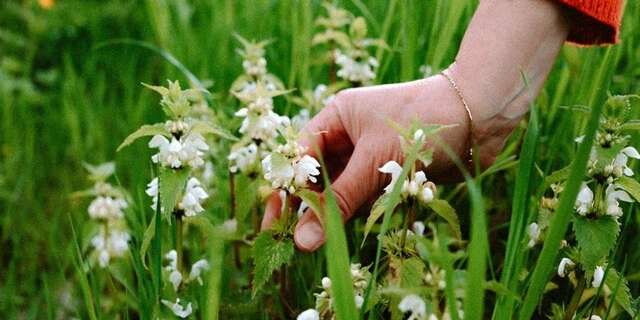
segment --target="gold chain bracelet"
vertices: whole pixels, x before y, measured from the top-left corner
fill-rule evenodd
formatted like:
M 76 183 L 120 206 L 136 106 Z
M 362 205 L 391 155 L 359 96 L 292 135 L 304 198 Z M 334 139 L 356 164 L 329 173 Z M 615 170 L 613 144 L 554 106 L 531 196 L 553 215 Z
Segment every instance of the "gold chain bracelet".
M 444 70 L 439 73 L 445 77 L 450 84 L 453 89 L 464 107 L 468 117 L 469 123 L 468 128 L 469 132 L 468 143 L 469 156 L 468 162 L 470 165 L 473 160 L 473 117 L 470 109 L 462 92 L 457 84 L 453 78 L 449 73 L 447 69 Z

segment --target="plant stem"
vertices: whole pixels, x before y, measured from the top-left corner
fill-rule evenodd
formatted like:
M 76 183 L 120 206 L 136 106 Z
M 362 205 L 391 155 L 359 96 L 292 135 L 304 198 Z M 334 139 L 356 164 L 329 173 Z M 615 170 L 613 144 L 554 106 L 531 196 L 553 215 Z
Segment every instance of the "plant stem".
M 176 240 L 177 262 L 177 267 L 178 271 L 182 272 L 183 266 L 182 268 L 183 256 L 183 228 L 182 213 L 178 211 L 174 212 L 176 219 Z
M 580 274 L 578 280 L 577 286 L 573 294 L 564 317 L 565 320 L 571 320 L 574 316 L 577 309 L 585 287 L 586 281 L 584 274 Z
M 412 224 L 415 219 L 415 208 L 414 201 L 410 201 L 409 205 L 407 206 L 408 212 L 404 220 L 403 233 L 401 241 L 401 252 L 404 252 L 405 244 L 406 244 L 406 240 L 409 228 L 409 225 Z
M 231 214 L 231 218 L 236 218 L 236 203 L 235 182 L 235 175 L 233 172 L 229 172 L 229 183 L 230 201 L 231 209 L 230 207 Z

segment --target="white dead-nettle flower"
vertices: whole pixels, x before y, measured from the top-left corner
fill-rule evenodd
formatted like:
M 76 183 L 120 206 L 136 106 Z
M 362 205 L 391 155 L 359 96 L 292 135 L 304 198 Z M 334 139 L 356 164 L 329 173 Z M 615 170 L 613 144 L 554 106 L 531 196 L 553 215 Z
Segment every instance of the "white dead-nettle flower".
M 401 192 L 401 195 L 405 198 L 410 197 L 414 197 L 425 203 L 432 201 L 434 197 L 435 185 L 427 180 L 425 173 L 423 171 L 419 171 L 414 174 L 413 179 L 403 181 Z M 377 170 L 383 173 L 391 174 L 391 183 L 384 188 L 386 193 L 391 193 L 402 171 L 402 167 L 395 161 L 390 161 Z
M 533 222 L 528 226 L 527 231 L 529 238 L 528 247 L 531 248 L 535 246 L 539 239 L 541 231 L 539 226 L 537 223 Z
M 270 110 L 263 113 L 251 113 L 243 111 L 244 107 L 236 113 L 236 116 L 244 117 L 242 124 L 239 130 L 239 132 L 246 135 L 255 140 L 266 141 L 270 141 L 276 137 L 279 130 L 289 125 L 290 121 L 288 117 L 284 116 L 281 116 Z
M 181 136 L 179 139 L 174 136 L 170 140 L 161 135 L 156 135 L 149 141 L 149 147 L 159 149 L 158 153 L 152 156 L 153 163 L 160 163 L 162 166 L 176 169 L 186 165 L 196 168 L 201 166 L 205 163 L 202 158 L 204 154 L 209 148 L 201 134 L 192 133 L 185 136 Z
M 203 283 L 201 276 L 203 272 L 209 270 L 209 264 L 206 259 L 202 259 L 197 261 L 192 265 L 191 270 L 189 276 L 189 281 L 197 280 L 200 285 L 204 284 Z
M 615 188 L 618 186 L 611 184 L 607 187 L 605 194 L 606 195 L 607 209 L 606 214 L 617 218 L 622 216 L 623 214 L 622 208 L 620 206 L 619 201 L 630 202 L 634 202 L 626 191 Z
M 592 285 L 594 288 L 598 288 L 601 286 L 604 276 L 604 268 L 601 266 L 597 266 L 594 271 L 593 279 L 592 281 Z
M 422 78 L 426 78 L 433 75 L 434 74 L 432 66 L 424 64 L 426 65 L 420 65 L 419 70 L 420 74 L 424 77 Z
M 188 123 L 180 119 L 181 120 L 167 120 L 165 123 L 165 129 L 171 133 L 174 134 L 181 134 L 187 131 L 190 127 Z
M 408 320 L 422 320 L 426 319 L 426 304 L 422 298 L 413 294 L 411 294 L 404 297 L 398 305 L 398 309 L 403 313 L 411 312 L 410 313 Z
M 169 273 L 169 280 L 172 284 L 174 291 L 177 291 L 183 279 L 182 273 L 178 270 L 177 261 L 177 254 L 176 250 L 171 250 L 165 255 L 165 259 L 167 259 L 169 263 L 165 268 Z
M 593 191 L 588 187 L 586 183 L 583 183 L 577 197 L 575 204 L 576 210 L 579 215 L 584 216 L 590 211 L 593 206 L 594 196 Z
M 354 297 L 356 307 L 358 308 L 356 309 L 361 309 L 363 304 L 364 304 L 364 298 L 360 295 L 356 294 Z
M 232 150 L 227 159 L 229 160 L 230 165 L 229 169 L 233 174 L 239 171 L 244 172 L 250 168 L 257 163 L 258 157 L 258 148 L 255 143 L 251 143 L 251 144 Z
M 106 228 L 102 228 L 99 233 L 92 238 L 91 243 L 97 253 L 98 261 L 100 267 L 106 267 L 112 258 L 122 257 L 128 249 L 128 243 L 130 236 L 128 232 L 116 229 L 113 226 L 106 231 Z
M 335 97 L 335 95 L 329 95 L 327 94 L 328 88 L 325 84 L 320 84 L 318 85 L 317 85 L 313 92 L 314 99 L 316 102 L 320 102 L 321 105 L 324 106 L 328 105 Z
M 321 282 L 323 289 L 328 290 L 331 288 L 331 279 L 328 277 L 323 277 L 321 280 Z
M 127 202 L 121 198 L 115 198 L 107 196 L 99 196 L 93 200 L 90 204 L 88 208 L 88 212 L 91 218 L 96 219 L 121 219 L 124 215 L 123 210 L 127 208 L 128 206 Z
M 285 144 L 279 146 L 262 160 L 262 164 L 265 179 L 270 182 L 273 188 L 285 190 L 293 194 L 296 189 L 307 185 L 307 181 L 314 183 L 318 182 L 316 177 L 321 172 L 317 169 L 321 166 L 316 159 L 308 155 L 302 155 L 305 150 L 294 141 L 289 141 Z
M 600 316 L 596 315 L 592 315 L 588 318 L 584 318 L 587 320 L 602 320 L 602 318 Z
M 233 218 L 225 221 L 222 225 L 223 230 L 231 234 L 236 233 L 238 229 L 238 223 L 236 219 L 234 218 Z
M 622 176 L 623 174 L 627 176 L 633 176 L 634 174 L 633 170 L 627 166 L 628 160 L 630 158 L 636 159 L 640 159 L 640 154 L 635 148 L 630 146 L 623 149 L 620 152 L 615 158 L 613 162 L 613 171 L 616 176 Z
M 562 277 L 563 278 L 566 276 L 568 271 L 569 271 L 575 267 L 575 264 L 571 259 L 567 258 L 562 258 L 559 264 L 557 272 L 558 276 Z
M 298 315 L 296 319 L 299 320 L 320 320 L 320 316 L 318 311 L 314 309 L 307 309 Z
M 180 304 L 180 300 L 181 299 L 177 298 L 175 303 L 172 302 L 167 300 L 161 300 L 162 303 L 166 306 L 177 316 L 181 318 L 187 318 L 192 312 L 192 304 L 189 302 L 186 306 L 186 307 Z
M 187 182 L 185 193 L 181 202 L 177 205 L 180 209 L 184 210 L 184 214 L 188 217 L 196 215 L 205 210 L 204 209 L 201 204 L 204 200 L 208 198 L 208 195 L 202 187 L 200 183 L 197 178 L 191 177 Z
M 425 227 L 424 223 L 421 221 L 415 221 L 412 226 L 412 228 L 415 234 L 419 236 L 420 236 L 424 235 Z
M 151 208 L 155 210 L 157 210 L 158 202 L 158 195 L 159 191 L 158 178 L 155 178 L 147 184 L 147 188 L 145 192 L 148 196 L 152 198 L 152 204 Z
M 297 217 L 300 218 L 301 218 L 306 210 L 307 209 L 309 208 L 308 204 L 306 202 L 302 201 L 300 204 L 300 205 L 297 212 Z
M 366 84 L 368 83 L 376 77 L 376 70 L 379 64 L 375 58 L 371 57 L 363 61 L 355 61 L 352 57 L 337 50 L 335 62 L 341 68 L 337 71 L 336 75 L 344 80 Z
M 266 74 L 267 72 L 266 65 L 267 67 L 267 63 L 266 58 L 262 57 L 260 58 L 247 60 L 243 60 L 242 65 L 244 69 L 246 74 L 254 76 L 261 76 Z

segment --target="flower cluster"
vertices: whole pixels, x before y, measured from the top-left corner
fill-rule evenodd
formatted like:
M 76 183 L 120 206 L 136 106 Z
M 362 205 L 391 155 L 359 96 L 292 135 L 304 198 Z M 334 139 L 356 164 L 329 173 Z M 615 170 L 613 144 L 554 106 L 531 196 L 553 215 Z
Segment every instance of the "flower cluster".
M 323 291 L 317 294 L 313 294 L 316 296 L 316 304 L 315 308 L 306 310 L 297 316 L 297 320 L 331 320 L 336 319 L 333 307 L 333 300 L 331 288 L 332 282 L 330 278 L 324 277 L 321 281 Z M 359 264 L 351 264 L 350 272 L 351 274 L 354 292 L 354 298 L 356 306 L 359 310 L 362 308 L 364 301 L 364 296 L 367 285 L 371 275 L 367 267 L 363 267 Z
M 412 179 L 408 179 L 402 182 L 401 194 L 404 199 L 414 198 L 424 203 L 428 203 L 434 199 L 434 195 L 436 191 L 436 185 L 429 181 L 428 182 L 424 171 L 416 171 L 414 174 Z M 395 161 L 389 161 L 379 169 L 380 172 L 391 175 L 391 182 L 384 189 L 386 193 L 391 193 L 399 178 L 403 168 Z
M 203 136 L 197 133 L 192 133 L 187 135 L 176 137 L 177 135 L 172 136 L 170 140 L 166 137 L 162 135 L 156 135 L 149 141 L 149 148 L 156 148 L 160 151 L 152 157 L 152 161 L 166 167 L 177 169 L 187 165 L 193 168 L 197 168 L 201 166 L 205 163 L 203 159 L 204 152 L 210 150 Z
M 191 177 L 187 182 L 186 187 L 181 199 L 178 203 L 175 209 L 183 211 L 185 216 L 189 217 L 197 215 L 204 211 L 202 204 L 209 196 L 201 185 L 200 181 L 196 177 Z M 147 185 L 146 194 L 151 197 L 153 202 L 151 207 L 156 211 L 158 204 L 159 185 L 158 178 L 155 178 Z
M 105 181 L 115 172 L 115 167 L 113 163 L 107 163 L 96 166 L 85 165 L 90 173 L 90 179 L 94 182 L 94 186 L 86 193 L 96 197 L 91 202 L 88 208 L 88 213 L 91 219 L 96 220 L 99 224 L 99 231 L 91 238 L 91 244 L 94 249 L 95 256 L 100 267 L 106 267 L 113 258 L 124 256 L 128 249 L 128 243 L 130 236 L 125 226 L 124 217 L 124 210 L 129 206 L 125 198 L 125 193 L 121 190 L 113 186 Z
M 231 92 L 236 94 L 243 95 L 251 94 L 256 90 L 258 83 L 262 83 L 268 91 L 275 91 L 280 90 L 284 87 L 281 81 L 275 76 L 269 73 L 267 67 L 267 61 L 265 57 L 265 48 L 271 41 L 262 41 L 260 42 L 250 41 L 236 34 L 235 36 L 244 47 L 237 50 L 238 54 L 243 58 L 242 65 L 244 73 L 235 80 L 231 87 Z
M 262 160 L 262 166 L 264 173 L 264 178 L 269 182 L 273 188 L 284 190 L 290 193 L 294 193 L 297 189 L 306 187 L 308 182 L 316 183 L 320 165 L 316 159 L 308 155 L 304 154 L 305 148 L 299 145 L 293 135 L 288 135 L 286 143 L 278 146 Z

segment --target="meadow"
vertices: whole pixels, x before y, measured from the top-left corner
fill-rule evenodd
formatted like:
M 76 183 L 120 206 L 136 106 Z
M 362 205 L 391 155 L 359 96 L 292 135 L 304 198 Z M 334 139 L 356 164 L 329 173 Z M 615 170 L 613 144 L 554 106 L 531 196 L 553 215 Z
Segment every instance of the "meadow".
M 329 192 L 323 202 L 305 187 L 309 180 L 323 184 L 323 159 L 304 158 L 295 142 L 300 124 L 324 107 L 334 93 L 344 88 L 415 80 L 449 66 L 478 1 L 438 0 L 344 0 L 331 5 L 319 1 L 145 0 L 138 1 L 10 0 L 0 3 L 0 315 L 6 319 L 296 319 L 500 319 L 636 319 L 640 309 L 640 210 L 640 184 L 637 179 L 640 138 L 640 61 L 640 1 L 626 2 L 619 45 L 604 47 L 564 47 L 542 91 L 492 167 L 457 184 L 435 186 L 419 183 L 419 193 L 397 183 L 373 205 L 370 215 L 362 214 L 342 226 L 335 199 Z M 269 232 L 259 232 L 259 222 L 272 187 L 303 199 L 308 206 L 322 212 L 328 241 L 317 253 L 296 251 L 291 238 L 296 208 L 285 208 L 287 219 Z M 431 157 L 417 142 L 439 129 L 419 123 L 398 132 L 405 144 L 406 161 L 397 171 L 399 181 L 416 179 L 414 161 Z M 355 60 L 366 65 L 364 76 L 349 78 L 342 69 Z M 256 108 L 270 117 L 267 131 L 250 121 Z M 294 169 L 296 177 L 278 181 L 277 165 Z M 338 47 L 344 56 L 338 59 L 331 52 Z M 175 145 L 183 149 L 179 155 L 172 153 Z

